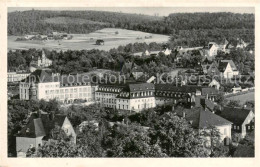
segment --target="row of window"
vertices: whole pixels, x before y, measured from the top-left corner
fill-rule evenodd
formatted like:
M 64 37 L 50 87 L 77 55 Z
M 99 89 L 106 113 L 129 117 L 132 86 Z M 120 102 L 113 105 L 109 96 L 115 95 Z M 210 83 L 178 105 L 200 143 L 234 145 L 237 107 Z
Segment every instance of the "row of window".
M 58 95 L 54 95 L 46 96 L 47 99 L 49 99 L 52 98 L 50 99 L 56 98 L 60 99 L 75 98 L 80 98 L 91 97 L 91 94 L 89 93 L 81 93 L 77 94 L 72 94 Z
M 76 88 L 72 89 L 74 88 L 68 89 L 63 89 L 51 90 L 47 90 L 45 91 L 46 95 L 53 94 L 57 94 L 61 93 L 59 94 L 67 93 L 71 93 L 75 92 L 73 93 L 83 92 L 87 92 L 91 91 L 91 88 L 89 87 L 85 88 L 81 88 L 77 89 L 79 88 Z
M 116 92 L 120 92 L 121 90 L 121 88 L 109 88 L 103 87 L 99 87 L 98 89 L 99 91 L 103 91 Z

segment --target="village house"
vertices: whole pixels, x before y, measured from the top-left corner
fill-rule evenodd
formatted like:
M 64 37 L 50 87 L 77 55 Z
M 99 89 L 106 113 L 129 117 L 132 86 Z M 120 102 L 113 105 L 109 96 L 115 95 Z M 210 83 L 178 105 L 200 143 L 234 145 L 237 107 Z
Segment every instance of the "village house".
M 221 60 L 219 63 L 218 69 L 220 73 L 221 76 L 225 78 L 229 78 L 227 79 L 233 78 L 233 77 L 238 75 L 239 73 L 239 71 L 238 71 L 236 66 L 232 60 Z
M 45 112 L 39 111 L 37 112 L 31 113 L 28 119 L 28 123 L 16 134 L 16 145 L 17 157 L 26 157 L 26 153 L 28 150 L 33 148 L 37 151 L 38 147 L 48 144 L 48 141 L 53 139 L 53 134 L 51 133 L 52 129 L 53 129 L 58 126 L 62 130 L 63 130 L 68 137 L 71 137 L 71 142 L 76 143 L 76 134 L 72 125 L 69 120 L 65 115 L 61 115 L 49 114 Z
M 214 42 L 210 42 L 208 45 L 203 48 L 204 55 L 209 58 L 212 59 L 212 57 L 216 56 L 219 49 L 217 44 Z
M 215 61 L 213 62 L 212 62 L 209 64 L 210 63 L 204 64 L 201 65 L 203 70 L 203 72 L 204 74 L 213 76 L 214 75 L 219 75 L 220 73 L 218 69 L 218 65 Z
M 232 122 L 229 121 L 217 115 L 213 112 L 212 111 L 212 107 L 210 108 L 206 103 L 206 99 L 202 98 L 199 98 L 199 103 L 201 103 L 197 105 L 191 109 L 183 108 L 185 109 L 177 109 L 173 111 L 179 116 L 187 120 L 191 125 L 194 129 L 196 129 L 200 131 L 208 131 L 213 128 L 215 128 L 219 131 L 220 135 L 220 142 L 224 142 L 225 146 L 229 144 L 231 139 L 231 130 Z M 208 142 L 210 141 L 209 139 Z
M 244 108 L 228 107 L 224 107 L 219 111 L 215 113 L 233 123 L 232 127 L 232 131 L 236 133 L 240 134 L 241 138 L 244 138 L 247 133 L 253 131 L 255 127 L 254 126 L 254 119 L 255 115 L 251 109 Z

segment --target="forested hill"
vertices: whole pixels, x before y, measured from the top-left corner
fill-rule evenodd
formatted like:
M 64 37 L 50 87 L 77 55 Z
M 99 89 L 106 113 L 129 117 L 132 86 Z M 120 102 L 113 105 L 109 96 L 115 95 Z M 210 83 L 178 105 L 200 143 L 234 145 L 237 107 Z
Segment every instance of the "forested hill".
M 150 23 L 150 22 L 164 19 L 161 17 L 155 17 L 146 15 L 134 14 L 119 13 L 115 12 L 91 11 L 49 11 L 35 10 L 26 11 L 20 12 L 19 11 L 8 13 L 8 35 L 20 35 L 32 32 L 40 32 L 45 33 L 52 30 L 59 31 L 64 31 L 68 33 L 87 33 L 95 31 L 103 28 L 112 27 L 112 28 L 117 27 L 119 28 L 141 30 L 140 25 Z
M 223 13 L 183 13 L 171 14 L 166 17 L 160 17 L 144 15 L 111 12 L 99 11 L 49 11 L 31 10 L 29 11 L 8 13 L 8 35 L 19 35 L 34 32 L 46 32 L 54 30 L 57 31 L 64 31 L 70 33 L 87 33 L 107 27 L 113 27 L 133 30 L 137 30 L 146 32 L 162 34 L 173 34 L 180 30 L 196 30 L 223 29 L 227 30 L 234 29 L 254 29 L 254 22 L 255 18 L 254 14 L 245 14 Z

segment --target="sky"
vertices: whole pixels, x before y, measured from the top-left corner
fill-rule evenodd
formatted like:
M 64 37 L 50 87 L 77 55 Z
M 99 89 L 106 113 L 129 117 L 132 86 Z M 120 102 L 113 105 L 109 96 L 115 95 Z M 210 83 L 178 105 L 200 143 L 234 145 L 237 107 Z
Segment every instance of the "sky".
M 150 15 L 154 15 L 156 14 L 160 16 L 167 16 L 171 13 L 184 13 L 205 12 L 223 12 L 244 13 L 255 13 L 255 11 L 254 7 L 155 7 L 126 7 L 111 7 L 107 8 L 103 7 L 99 7 L 93 8 L 95 7 L 89 8 L 91 7 L 79 8 L 75 8 L 77 7 L 71 8 L 61 8 L 53 7 L 43 8 L 36 7 L 33 9 L 38 10 L 89 10 L 106 11 L 119 12 L 128 13 L 132 13 Z M 20 11 L 30 10 L 33 8 L 29 7 L 9 7 L 7 12 Z

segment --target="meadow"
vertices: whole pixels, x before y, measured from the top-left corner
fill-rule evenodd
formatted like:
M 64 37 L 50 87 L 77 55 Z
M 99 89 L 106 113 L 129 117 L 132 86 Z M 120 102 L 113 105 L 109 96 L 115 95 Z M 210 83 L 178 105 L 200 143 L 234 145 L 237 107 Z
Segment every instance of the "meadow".
M 235 96 L 229 97 L 228 96 L 227 100 L 239 100 L 241 105 L 242 104 L 243 104 L 247 101 L 255 100 L 255 92 L 248 92 L 248 93 Z
M 103 50 L 107 51 L 113 48 L 117 48 L 119 46 L 137 42 L 142 43 L 144 42 L 148 44 L 152 42 L 165 43 L 169 41 L 169 36 L 165 35 L 154 34 L 137 31 L 129 30 L 114 28 L 106 28 L 87 34 L 70 34 L 74 37 L 70 40 L 54 40 L 40 41 L 36 40 L 22 41 L 15 41 L 19 36 L 8 36 L 8 50 L 19 49 L 23 49 L 28 50 L 26 49 L 33 48 L 40 49 L 44 48 L 52 50 L 80 50 L 84 49 L 88 50 L 95 49 Z M 95 43 L 97 39 L 102 39 L 106 43 L 103 45 L 96 45 Z M 152 38 L 145 38 L 150 36 Z

